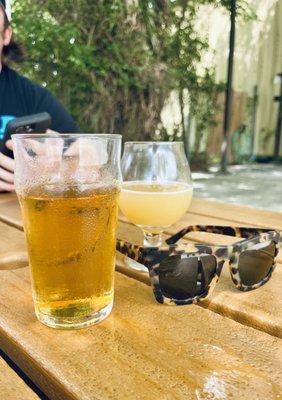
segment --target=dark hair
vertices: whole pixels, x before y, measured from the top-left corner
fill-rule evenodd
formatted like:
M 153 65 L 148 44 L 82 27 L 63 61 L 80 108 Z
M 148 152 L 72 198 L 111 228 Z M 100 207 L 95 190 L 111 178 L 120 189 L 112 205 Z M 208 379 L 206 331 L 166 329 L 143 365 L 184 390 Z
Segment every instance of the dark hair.
M 10 43 L 8 46 L 4 46 L 3 51 L 3 64 L 7 64 L 11 62 L 18 63 L 24 62 L 26 59 L 26 54 L 24 49 L 22 45 L 13 40 L 12 39 Z M 4 30 L 6 30 L 10 25 L 10 23 L 5 12 L 4 13 Z

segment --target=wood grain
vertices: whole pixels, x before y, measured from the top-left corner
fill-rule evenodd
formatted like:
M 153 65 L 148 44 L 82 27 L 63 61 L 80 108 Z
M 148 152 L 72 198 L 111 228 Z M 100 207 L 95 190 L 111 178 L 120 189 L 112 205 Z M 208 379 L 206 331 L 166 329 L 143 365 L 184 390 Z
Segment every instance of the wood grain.
M 217 224 L 222 225 L 226 224 L 231 225 L 242 225 L 262 227 L 268 227 L 282 230 L 282 213 L 274 212 L 255 208 L 212 201 L 194 198 L 188 213 L 183 219 L 173 226 L 174 231 L 187 225 L 194 224 L 194 221 L 201 221 L 197 223 L 210 224 Z M 22 229 L 22 222 L 17 200 L 15 194 L 10 194 L 6 195 L 0 195 L 0 219 L 18 228 Z
M 52 399 L 129 399 L 164 399 L 199 400 L 211 398 L 226 399 L 281 399 L 281 342 L 275 337 L 235 322 L 232 318 L 266 331 L 279 337 L 281 326 L 279 310 L 275 308 L 281 292 L 278 279 L 274 279 L 261 289 L 248 293 L 233 292 L 227 275 L 223 275 L 221 282 L 206 306 L 231 318 L 227 318 L 198 306 L 172 307 L 158 305 L 153 298 L 151 288 L 137 280 L 148 281 L 147 275 L 132 271 L 128 271 L 119 258 L 118 266 L 125 273 L 130 273 L 134 280 L 116 272 L 116 300 L 113 314 L 100 325 L 79 331 L 55 331 L 40 324 L 34 316 L 28 268 L 10 271 L 0 270 L 0 346 L 35 383 Z M 24 234 L 14 226 L 21 229 L 21 222 L 18 205 L 11 196 L 0 205 L 0 216 L 6 223 L 0 223 L 0 259 L 25 250 Z M 120 222 L 118 235 L 137 242 L 141 240 L 141 232 L 131 224 Z M 188 218 L 196 220 L 204 217 L 191 214 Z M 208 241 L 215 240 L 212 235 L 204 239 Z
M 211 225 L 244 226 L 253 226 L 255 225 L 248 222 L 248 216 L 246 216 L 246 220 L 244 224 L 236 223 L 232 221 L 228 220 L 219 220 L 214 217 L 207 217 L 188 213 L 177 223 L 167 229 L 165 233 L 167 237 L 182 229 L 187 226 L 194 225 Z M 239 240 L 233 237 L 211 234 L 200 232 L 191 232 L 182 239 L 184 240 L 211 245 L 221 245 L 232 244 Z M 119 220 L 123 223 L 127 223 L 127 226 L 132 225 L 123 215 L 120 215 Z M 278 262 L 282 263 L 282 248 L 277 258 Z M 282 224 L 278 225 L 279 227 L 272 229 L 277 229 L 282 231 Z M 142 241 L 142 236 L 140 233 L 140 244 Z
M 9 194 L 11 195 L 4 195 L 5 200 L 1 199 L 3 195 L 0 195 L 0 221 L 2 221 L 23 231 L 21 214 L 17 198 L 14 194 Z
M 282 269 L 280 264 L 273 275 L 272 279 L 264 286 L 254 291 L 243 293 L 234 288 L 229 273 L 227 265 L 223 270 L 221 278 L 215 290 L 208 299 L 204 301 L 201 305 L 239 322 L 256 328 L 278 337 L 282 337 L 282 319 L 281 315 L 282 303 L 281 295 L 282 291 Z M 0 203 L 0 218 L 5 219 L 12 225 L 22 227 L 22 222 L 18 203 L 14 195 L 10 195 L 3 204 Z M 202 224 L 229 224 L 231 220 L 217 220 L 216 217 L 207 217 L 193 214 L 189 214 L 176 225 L 172 227 L 168 230 L 167 234 L 171 234 L 186 225 Z M 21 252 L 25 250 L 23 235 L 9 226 L 6 234 L 2 233 L 6 225 L 0 223 L 0 237 L 6 237 L 0 246 L 0 254 L 6 253 L 11 243 L 14 243 L 14 235 L 20 243 L 15 245 L 10 251 L 17 250 Z M 141 243 L 142 239 L 142 235 L 140 229 L 125 221 L 124 217 L 120 215 L 120 222 L 118 232 L 118 237 L 134 242 Z M 192 233 L 185 239 L 193 241 L 211 244 L 226 244 L 234 242 L 234 238 L 228 238 L 220 235 L 216 235 L 196 233 Z M 133 271 L 127 267 L 123 262 L 123 258 L 119 257 L 119 261 L 116 268 L 121 272 L 141 281 L 150 284 L 146 274 Z M 279 213 L 275 213 L 263 212 L 261 216 L 261 210 L 256 210 L 261 222 L 267 225 L 267 218 L 276 216 L 276 228 L 282 229 L 282 224 Z M 244 225 L 248 225 L 249 221 L 249 208 L 236 206 L 236 210 L 240 213 L 242 219 L 244 211 Z M 203 212 L 207 212 L 210 203 L 214 206 L 213 202 L 205 202 L 202 204 Z M 231 212 L 233 206 L 227 205 L 223 214 Z M 279 253 L 278 261 L 282 264 L 282 252 Z M 197 205 L 197 201 L 194 201 L 194 208 L 198 210 Z M 17 264 L 24 265 L 24 262 Z
M 0 204 L 3 203 L 4 203 L 12 199 L 15 199 L 16 198 L 16 194 L 14 193 L 1 193 L 0 196 Z
M 34 400 L 39 398 L 25 383 L 7 363 L 0 356 L 0 398 L 4 400 Z
M 202 216 L 211 217 L 215 217 L 219 220 L 227 220 L 236 222 L 238 224 L 243 224 L 247 222 L 254 226 L 266 227 L 270 227 L 282 230 L 282 213 L 269 211 L 256 208 L 219 202 L 201 199 L 194 199 L 189 210 L 189 213 Z M 277 199 L 273 201 L 281 201 L 281 199 Z
M 191 208 L 187 214 L 182 219 L 167 230 L 167 234 L 172 234 L 186 226 L 201 224 L 205 225 L 209 224 L 213 225 L 257 226 L 274 228 L 282 231 L 282 213 L 272 212 L 250 208 L 243 206 L 238 206 L 197 199 L 193 199 Z M 23 224 L 18 201 L 15 194 L 4 195 L 4 200 L 0 195 L 0 220 L 23 231 Z M 209 244 L 222 244 L 233 243 L 237 239 L 225 237 L 218 235 L 204 235 L 193 231 L 187 238 L 195 242 L 199 242 Z M 122 222 L 129 222 L 121 213 L 118 218 Z M 277 261 L 282 262 L 282 250 Z M 220 213 L 220 217 L 216 216 Z
M 282 264 L 279 263 L 271 279 L 267 284 L 256 290 L 244 293 L 235 288 L 230 276 L 228 265 L 224 266 L 220 279 L 213 292 L 207 299 L 199 304 L 206 307 L 216 312 L 233 319 L 239 322 L 256 328 L 278 337 L 282 338 L 282 317 L 281 313 L 282 305 Z M 138 243 L 142 243 L 142 235 L 140 229 L 128 223 L 120 223 L 118 229 L 118 236 L 122 239 Z M 147 274 L 132 270 L 125 265 L 123 255 L 118 255 L 117 270 L 150 285 L 150 281 Z M 198 234 L 199 241 L 203 242 L 206 240 L 199 240 L 199 236 L 204 236 L 209 244 L 222 244 L 234 241 L 233 237 L 228 240 L 223 236 L 207 234 Z
M 1 271 L 0 304 L 0 346 L 39 387 L 52 399 L 104 399 L 151 400 L 168 399 L 194 400 L 211 398 L 226 399 L 278 399 L 282 390 L 280 378 L 281 370 L 281 348 L 278 339 L 257 330 L 244 326 L 210 311 L 196 306 L 182 307 L 170 307 L 157 304 L 153 299 L 151 289 L 146 285 L 116 272 L 116 295 L 114 311 L 108 319 L 99 325 L 79 331 L 56 331 L 44 326 L 36 320 L 33 309 L 28 271 L 24 268 L 16 271 Z
M 19 252 L 15 253 L 11 252 L 7 252 L 7 253 L 0 254 L 0 270 L 12 270 L 25 267 L 28 265 L 28 256 L 27 252 Z
M 22 252 L 26 250 L 26 245 L 25 238 L 23 232 L 20 231 L 4 223 L 0 222 L 0 258 L 5 254 L 9 253 Z

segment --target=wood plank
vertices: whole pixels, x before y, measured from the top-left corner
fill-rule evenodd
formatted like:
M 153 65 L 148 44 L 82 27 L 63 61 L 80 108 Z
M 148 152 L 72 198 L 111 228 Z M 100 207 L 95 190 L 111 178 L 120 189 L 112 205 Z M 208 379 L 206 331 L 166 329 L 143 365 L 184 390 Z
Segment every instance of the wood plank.
M 149 287 L 121 274 L 116 273 L 116 297 L 114 310 L 110 318 L 99 325 L 79 331 L 56 331 L 42 325 L 36 320 L 33 310 L 28 270 L 23 269 L 14 271 L 1 271 L 0 304 L 0 345 L 5 351 L 36 384 L 52 399 L 146 399 L 179 399 L 236 398 L 241 400 L 254 398 L 261 399 L 278 399 L 282 392 L 281 381 L 281 344 L 278 339 L 196 306 L 178 307 L 170 307 L 157 304 L 154 300 Z
M 211 215 L 207 216 L 198 214 L 193 214 L 193 210 L 199 210 L 198 203 L 199 201 L 203 213 L 206 212 L 211 213 L 210 209 L 210 205 L 212 205 L 212 212 L 215 212 L 215 202 L 205 201 L 194 199 L 191 208 L 192 212 L 187 213 L 180 221 L 167 230 L 167 233 L 171 235 L 185 226 L 200 224 L 231 225 L 240 226 L 238 225 L 251 226 L 267 226 L 282 230 L 282 213 L 263 212 L 261 218 L 261 210 L 259 210 L 261 225 L 254 222 L 251 222 L 253 217 L 253 209 L 251 209 L 251 215 L 249 215 L 249 208 L 246 207 L 236 206 L 236 210 L 241 214 L 242 221 L 235 222 L 231 219 L 225 219 L 216 217 Z M 16 197 L 13 193 L 9 195 L 5 195 L 5 200 L 0 203 L 0 220 L 23 231 L 22 218 L 18 202 Z M 189 237 L 192 241 L 210 244 L 225 244 L 234 242 L 234 238 L 227 238 L 220 236 L 215 237 L 214 235 L 204 235 L 197 233 L 191 233 Z M 268 223 L 266 219 L 270 215 L 272 221 L 275 217 L 275 225 L 270 225 L 271 222 Z M 128 222 L 126 218 L 122 215 L 119 216 L 120 221 Z M 282 264 L 282 249 L 281 251 L 278 259 Z M 230 205 L 227 205 L 227 212 L 230 212 Z M 222 208 L 222 204 L 217 203 Z M 244 219 L 242 216 L 244 213 Z
M 188 213 L 204 216 L 210 217 L 215 217 L 219 220 L 227 220 L 235 222 L 239 224 L 244 224 L 246 223 L 254 225 L 252 226 L 271 227 L 282 230 L 282 213 L 276 212 L 238 205 L 230 204 L 219 202 L 207 200 L 199 199 L 198 198 L 193 200 L 190 208 Z M 277 199 L 273 201 L 281 201 L 281 199 Z
M 195 220 L 195 216 L 199 216 L 200 223 L 211 224 L 216 224 L 223 225 L 227 223 L 229 224 L 253 226 L 269 227 L 282 230 L 282 213 L 264 210 L 243 206 L 223 203 L 199 199 L 193 199 L 191 206 L 187 214 L 179 223 L 174 225 L 175 230 L 186 225 L 193 224 Z M 21 216 L 15 193 L 7 195 L 0 195 L 0 219 L 21 228 L 22 224 Z M 125 220 L 122 216 L 121 220 Z
M 181 220 L 172 226 L 168 228 L 165 233 L 167 237 L 182 229 L 187 226 L 192 225 L 215 225 L 240 226 L 241 224 L 228 220 L 219 220 L 213 217 L 207 217 L 188 213 Z M 211 245 L 221 245 L 232 244 L 239 240 L 237 238 L 220 235 L 217 235 L 199 232 L 192 232 L 183 239 L 197 243 L 201 243 Z M 119 215 L 119 220 L 124 223 L 131 224 L 123 215 Z M 278 262 L 282 263 L 282 250 L 281 248 L 278 258 Z M 246 222 L 243 226 L 254 226 L 253 224 L 249 224 Z M 140 238 L 140 244 L 142 240 L 142 234 Z
M 5 194 L 5 202 L 1 197 L 4 195 L 0 195 L 0 205 L 0 221 L 2 221 L 21 230 L 23 230 L 21 213 L 18 201 L 15 195 L 11 195 L 7 196 Z
M 282 319 L 280 311 L 282 307 L 281 293 L 282 291 L 282 270 L 280 266 L 276 269 L 271 280 L 264 286 L 254 291 L 244 293 L 240 292 L 233 286 L 227 266 L 223 270 L 221 278 L 214 292 L 209 299 L 204 301 L 201 305 L 244 324 L 257 328 L 275 336 L 282 337 Z M 139 229 L 128 223 L 120 223 L 119 228 L 119 237 L 134 242 L 141 243 L 142 235 Z M 211 244 L 225 244 L 234 242 L 234 238 L 228 238 L 218 235 L 194 233 L 189 236 L 191 240 Z M 131 270 L 119 259 L 117 269 L 122 272 L 143 282 L 149 283 L 148 277 L 143 273 L 136 272 Z M 13 228 L 10 228 L 10 233 L 0 250 L 3 259 L 3 254 L 13 241 Z M 14 202 L 13 215 L 18 225 L 22 224 L 21 220 L 18 206 L 14 198 L 8 200 Z M 25 250 L 23 236 L 18 233 L 16 237 L 21 241 L 21 245 L 13 247 L 11 251 L 17 250 L 21 252 Z M 190 215 L 190 224 L 202 223 L 200 219 L 205 217 Z M 5 226 L 0 224 L 0 237 L 5 236 L 2 232 Z M 278 259 L 282 265 L 282 250 L 281 250 Z M 17 263 L 18 267 L 25 265 L 24 260 Z M 173 226 L 168 233 L 171 234 L 177 230 Z M 12 212 L 8 205 L 7 210 Z M 0 211 L 4 211 L 3 210 L 0 204 Z M 5 267 L 0 265 L 0 269 Z M 17 264 L 14 262 L 11 266 Z
M 26 245 L 25 238 L 23 232 L 20 231 L 10 226 L 9 226 L 2 222 L 0 222 L 0 258 L 4 256 L 3 255 L 8 253 L 23 252 L 26 250 Z
M 25 383 L 7 363 L 0 356 L 0 395 L 1 399 L 10 400 L 34 400 L 39 398 Z
M 1 193 L 0 196 L 0 204 L 3 203 L 4 203 L 9 200 L 12 199 L 16 198 L 16 194 L 14 193 Z
M 256 290 L 248 292 L 242 292 L 236 289 L 233 285 L 227 264 L 223 269 L 220 279 L 213 292 L 208 298 L 199 304 L 210 309 L 239 322 L 256 328 L 278 337 L 282 337 L 282 318 L 281 314 L 282 304 L 282 262 L 275 270 L 271 279 L 267 284 Z M 119 223 L 118 236 L 122 239 L 138 243 L 142 243 L 142 235 L 139 229 L 128 223 Z M 118 256 L 117 269 L 122 272 L 143 282 L 150 284 L 147 274 L 137 271 L 133 271 L 125 265 L 123 256 Z M 208 236 L 208 242 L 216 244 L 221 239 L 221 244 L 226 243 L 226 239 L 218 235 L 209 235 L 205 234 L 201 236 Z

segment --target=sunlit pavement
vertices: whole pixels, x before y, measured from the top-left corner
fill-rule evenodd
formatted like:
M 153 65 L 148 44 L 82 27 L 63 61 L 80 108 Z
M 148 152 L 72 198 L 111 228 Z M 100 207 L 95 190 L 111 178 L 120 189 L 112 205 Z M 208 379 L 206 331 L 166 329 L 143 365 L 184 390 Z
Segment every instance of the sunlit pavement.
M 195 197 L 198 197 L 230 203 L 239 204 L 248 206 L 261 208 L 273 211 L 282 211 L 282 165 L 266 164 L 254 164 L 252 165 L 240 165 L 229 167 L 229 173 L 226 175 L 221 175 L 215 172 L 207 173 L 193 173 L 194 186 L 195 192 Z

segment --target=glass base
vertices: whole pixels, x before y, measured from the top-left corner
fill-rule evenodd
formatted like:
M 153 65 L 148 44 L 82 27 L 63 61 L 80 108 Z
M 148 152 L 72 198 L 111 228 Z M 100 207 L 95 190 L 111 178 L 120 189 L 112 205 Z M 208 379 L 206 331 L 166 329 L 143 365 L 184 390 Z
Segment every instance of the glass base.
M 148 269 L 145 266 L 130 258 L 125 256 L 124 259 L 124 264 L 130 268 L 131 268 L 140 272 L 148 273 Z
M 161 246 L 162 242 L 162 232 L 155 232 L 157 233 L 152 232 L 148 232 L 145 230 L 143 230 L 144 238 L 144 246 L 147 247 L 157 247 Z
M 112 310 L 113 306 L 113 301 L 111 303 L 99 311 L 96 311 L 86 316 L 82 317 L 66 318 L 68 317 L 56 317 L 49 315 L 41 313 L 36 309 L 36 315 L 39 321 L 45 325 L 52 328 L 57 329 L 63 329 L 68 330 L 75 329 L 79 329 L 91 326 L 91 325 L 98 324 L 109 316 Z

